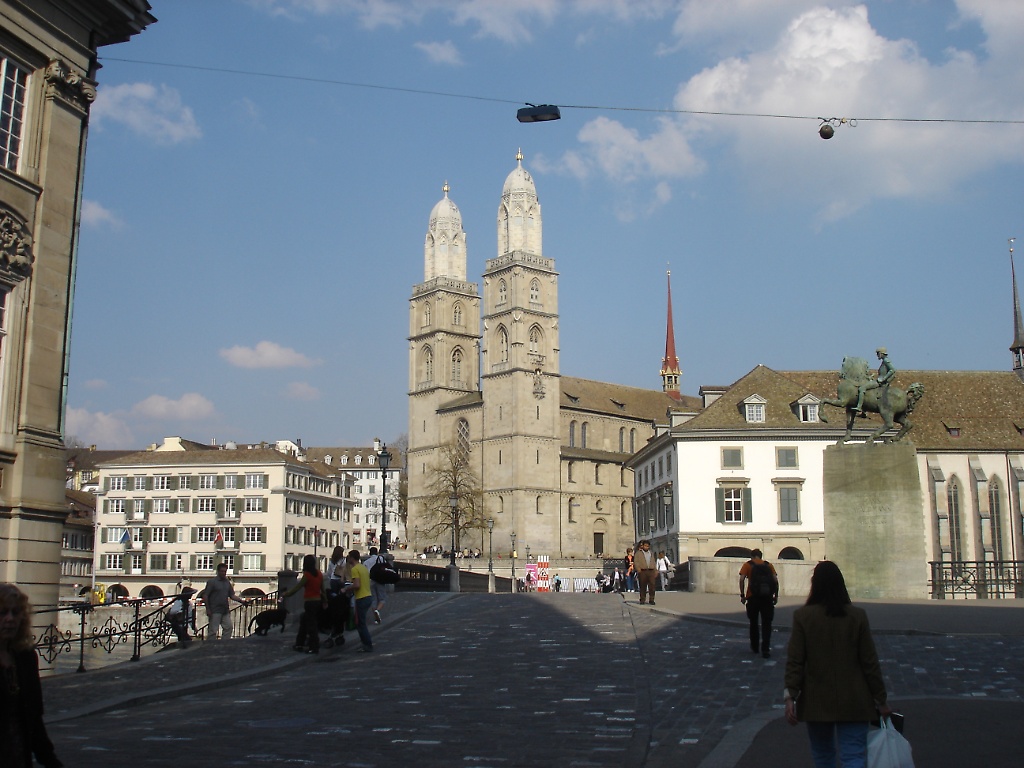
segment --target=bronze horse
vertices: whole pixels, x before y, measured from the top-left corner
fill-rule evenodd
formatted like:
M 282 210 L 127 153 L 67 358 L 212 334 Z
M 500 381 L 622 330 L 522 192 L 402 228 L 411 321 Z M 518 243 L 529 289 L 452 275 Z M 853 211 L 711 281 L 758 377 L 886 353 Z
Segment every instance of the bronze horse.
M 924 386 L 916 381 L 905 390 L 891 385 L 870 389 L 865 392 L 862 411 L 878 413 L 883 420 L 884 424 L 868 436 L 865 442 L 869 445 L 898 423 L 901 428 L 895 435 L 884 439 L 885 443 L 897 441 L 907 434 L 913 426 L 908 417 L 924 393 Z M 864 358 L 848 357 L 844 359 L 837 391 L 837 398 L 823 398 L 820 405 L 828 405 L 845 408 L 847 418 L 846 433 L 836 444 L 845 444 L 852 436 L 853 426 L 858 413 L 855 408 L 858 398 L 860 385 L 871 379 L 870 369 Z M 819 418 L 827 423 L 823 410 L 819 407 Z

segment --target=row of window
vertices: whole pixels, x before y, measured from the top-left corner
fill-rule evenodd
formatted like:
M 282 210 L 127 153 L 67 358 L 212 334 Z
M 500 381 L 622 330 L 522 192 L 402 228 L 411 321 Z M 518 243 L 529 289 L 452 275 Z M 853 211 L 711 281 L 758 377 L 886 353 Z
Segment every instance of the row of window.
M 748 486 L 721 486 L 715 489 L 716 513 L 716 523 L 753 523 L 752 491 Z M 797 483 L 776 482 L 777 510 L 777 522 L 781 524 L 800 524 L 800 495 L 801 485 Z
M 775 447 L 776 469 L 799 469 L 798 452 L 797 447 Z M 744 455 L 742 447 L 722 447 L 721 452 L 721 469 L 744 469 Z
M 743 401 L 744 416 L 747 423 L 764 423 L 766 419 L 766 409 L 768 401 L 755 393 Z M 802 423 L 815 423 L 819 421 L 818 415 L 819 403 L 817 399 L 808 395 L 797 402 L 796 413 Z
M 567 470 L 567 482 L 574 483 L 578 481 L 576 467 L 579 462 L 573 461 L 569 461 L 566 466 Z M 602 479 L 602 470 L 604 465 L 595 462 L 593 479 L 595 484 L 599 485 L 603 484 Z M 621 487 L 626 487 L 626 472 L 625 468 L 619 467 L 619 483 Z
M 105 526 L 100 529 L 101 543 L 173 543 L 186 541 L 185 531 L 189 529 L 192 542 L 216 543 L 222 541 L 228 545 L 237 541 L 252 542 L 267 542 L 266 528 L 262 526 L 219 527 L 213 526 L 134 526 L 130 527 L 112 526 Z
M 245 475 L 225 474 L 226 475 L 212 474 L 191 475 L 183 474 L 173 476 L 169 474 L 153 475 L 137 475 L 130 477 L 126 475 L 113 475 L 107 478 L 106 489 L 112 491 L 128 491 L 207 489 L 262 489 L 268 486 L 269 476 L 262 473 L 246 473 Z
M 169 498 L 139 499 L 103 499 L 103 514 L 129 514 L 135 519 L 144 519 L 151 514 L 200 513 L 216 513 L 226 517 L 232 517 L 243 511 L 248 512 L 261 513 L 265 511 L 265 499 L 261 496 L 249 496 L 241 498 L 234 497 L 222 498 L 208 497 L 175 499 Z
M 946 485 L 945 508 L 941 505 L 942 497 L 936 495 L 935 504 L 939 543 L 943 559 L 947 561 L 979 560 L 1002 561 L 1005 555 L 1004 493 L 1002 483 L 997 476 L 986 481 L 983 477 L 976 481 L 977 486 L 976 493 L 968 495 L 976 523 L 977 540 L 972 557 L 967 542 L 972 529 L 962 511 L 964 490 L 958 477 L 953 474 Z
M 464 325 L 464 311 L 462 302 L 457 301 L 453 304 L 452 313 L 452 326 L 460 327 Z M 428 328 L 432 323 L 432 304 L 428 301 L 423 304 L 423 326 Z
M 233 554 L 198 554 L 189 556 L 183 553 L 149 554 L 148 571 L 157 571 L 180 572 L 184 570 L 185 557 L 190 557 L 190 571 L 214 571 L 219 563 L 227 564 L 229 573 L 237 573 L 236 565 L 238 561 Z M 118 553 L 104 555 L 103 568 L 109 571 L 123 571 L 128 567 L 129 573 L 144 573 L 145 554 L 133 553 L 128 556 Z M 241 556 L 241 571 L 264 571 L 266 564 L 266 556 L 261 554 L 246 554 Z

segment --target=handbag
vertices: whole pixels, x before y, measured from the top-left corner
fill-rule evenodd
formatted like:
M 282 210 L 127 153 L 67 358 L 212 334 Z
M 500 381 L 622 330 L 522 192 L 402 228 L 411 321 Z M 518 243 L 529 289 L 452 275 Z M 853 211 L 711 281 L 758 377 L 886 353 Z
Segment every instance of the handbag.
M 896 728 L 887 715 L 881 719 L 879 729 L 869 731 L 867 738 L 867 768 L 914 768 L 911 745 Z

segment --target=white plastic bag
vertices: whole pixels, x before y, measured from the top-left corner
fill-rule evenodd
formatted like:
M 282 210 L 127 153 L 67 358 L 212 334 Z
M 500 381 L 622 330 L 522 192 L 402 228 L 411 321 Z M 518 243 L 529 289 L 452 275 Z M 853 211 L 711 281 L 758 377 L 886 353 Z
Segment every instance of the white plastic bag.
M 869 731 L 867 739 L 867 768 L 914 768 L 910 743 L 897 731 L 888 717 L 883 717 L 880 722 L 881 728 Z

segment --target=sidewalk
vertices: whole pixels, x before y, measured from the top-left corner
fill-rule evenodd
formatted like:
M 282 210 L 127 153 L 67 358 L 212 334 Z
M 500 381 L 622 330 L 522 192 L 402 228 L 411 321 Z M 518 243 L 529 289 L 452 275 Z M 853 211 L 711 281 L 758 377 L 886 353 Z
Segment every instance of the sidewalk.
M 265 638 L 256 635 L 224 641 L 194 642 L 183 650 L 173 643 L 164 650 L 135 662 L 123 662 L 83 673 L 70 673 L 44 678 L 42 682 L 47 723 L 55 723 L 120 708 L 238 684 L 311 663 L 322 663 L 337 659 L 339 654 L 353 652 L 359 644 L 356 632 L 348 632 L 346 645 L 331 649 L 322 648 L 318 656 L 301 655 L 292 651 L 298 626 L 297 619 L 290 619 L 284 631 L 274 627 Z M 448 593 L 399 592 L 389 595 L 383 614 L 384 622 L 370 628 L 375 636 L 454 596 Z

